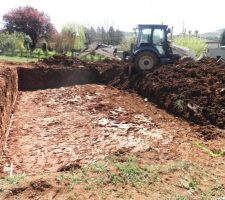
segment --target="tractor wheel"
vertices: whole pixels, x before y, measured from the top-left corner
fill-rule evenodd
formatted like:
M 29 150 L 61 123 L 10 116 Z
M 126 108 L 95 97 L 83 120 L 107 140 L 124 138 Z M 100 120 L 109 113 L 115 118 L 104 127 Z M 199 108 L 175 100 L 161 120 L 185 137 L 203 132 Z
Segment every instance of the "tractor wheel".
M 137 71 L 145 71 L 153 69 L 159 62 L 159 61 L 155 54 L 150 52 L 143 52 L 139 54 L 138 54 L 136 58 L 135 59 L 135 67 Z

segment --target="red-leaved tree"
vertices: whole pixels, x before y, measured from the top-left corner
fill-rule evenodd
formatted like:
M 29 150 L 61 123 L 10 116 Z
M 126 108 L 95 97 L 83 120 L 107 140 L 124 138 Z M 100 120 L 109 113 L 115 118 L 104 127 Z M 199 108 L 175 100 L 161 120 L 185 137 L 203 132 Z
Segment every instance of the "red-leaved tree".
M 30 46 L 32 50 L 35 49 L 37 43 L 39 38 L 44 38 L 48 41 L 51 40 L 56 33 L 56 29 L 50 21 L 50 19 L 48 15 L 47 15 L 43 12 L 41 12 L 34 8 L 29 6 L 25 6 L 27 7 L 20 7 L 9 12 L 3 16 L 3 19 L 5 23 L 5 29 L 9 32 L 22 32 L 28 35 L 29 35 L 32 40 L 32 45 Z

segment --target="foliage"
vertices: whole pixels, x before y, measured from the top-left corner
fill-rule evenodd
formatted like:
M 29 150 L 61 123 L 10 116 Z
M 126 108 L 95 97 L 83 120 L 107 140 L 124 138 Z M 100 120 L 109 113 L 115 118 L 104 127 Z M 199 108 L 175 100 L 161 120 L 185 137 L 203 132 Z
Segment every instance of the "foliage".
M 26 177 L 26 175 L 24 174 L 20 175 L 10 176 L 6 176 L 4 179 L 4 180 L 6 183 L 11 184 L 17 184 L 21 181 L 23 181 Z
M 45 39 L 50 40 L 52 36 L 56 33 L 56 31 L 53 25 L 50 21 L 50 18 L 45 13 L 41 12 L 34 8 L 29 6 L 25 6 L 27 7 L 20 7 L 16 9 L 14 9 L 3 16 L 3 20 L 5 21 L 5 29 L 11 33 L 16 32 L 22 32 L 28 35 L 29 35 L 32 40 L 31 49 L 34 50 L 36 46 L 38 39 L 43 38 L 47 38 Z
M 100 43 L 102 43 L 110 45 L 116 45 L 120 44 L 124 37 L 122 31 L 118 30 L 120 29 L 115 30 L 113 26 L 110 26 L 108 30 L 104 30 L 106 29 L 103 27 L 97 27 L 96 31 L 92 26 L 90 29 L 86 29 L 86 34 L 87 42 L 88 44 L 92 43 L 96 41 Z
M 129 51 L 131 47 L 131 44 L 134 44 L 136 42 L 137 36 L 134 34 L 131 36 L 123 39 L 120 45 L 122 51 Z
M 28 50 L 30 50 L 30 46 L 32 45 L 32 40 L 29 35 L 26 35 L 24 38 L 24 47 Z
M 85 36 L 85 28 L 81 25 L 73 23 L 69 24 L 68 24 L 63 27 L 61 32 L 59 36 L 58 34 L 58 41 L 56 47 L 56 49 L 60 52 L 70 51 L 75 48 L 76 49 L 80 49 L 84 48 L 85 44 L 86 37 Z
M 3 54 L 5 51 L 9 51 L 13 53 L 15 50 L 16 49 L 22 49 L 20 50 L 24 49 L 24 43 L 25 35 L 21 33 L 14 33 L 10 34 L 6 32 L 2 32 L 1 34 L 0 32 L 0 48 Z
M 99 54 L 89 54 L 81 58 L 82 60 L 94 62 L 99 61 L 101 61 L 105 59 L 105 57 Z
M 205 42 L 201 39 L 197 37 L 191 36 L 187 36 L 183 35 L 185 36 L 180 36 L 176 37 L 174 43 L 175 41 L 175 44 L 186 47 L 194 51 L 195 52 L 197 57 L 198 57 L 207 52 L 207 46 Z
M 35 62 L 39 60 L 36 58 L 24 57 L 12 56 L 14 57 L 10 56 L 0 56 L 0 60 L 3 61 L 15 62 L 18 63 L 18 62 L 22 63 Z
M 179 100 L 176 100 L 173 104 L 175 108 L 176 109 L 180 111 L 183 111 L 185 107 L 185 102 L 181 99 L 177 99 Z
M 220 44 L 221 46 L 225 46 L 225 30 L 224 30 L 221 35 L 220 40 Z

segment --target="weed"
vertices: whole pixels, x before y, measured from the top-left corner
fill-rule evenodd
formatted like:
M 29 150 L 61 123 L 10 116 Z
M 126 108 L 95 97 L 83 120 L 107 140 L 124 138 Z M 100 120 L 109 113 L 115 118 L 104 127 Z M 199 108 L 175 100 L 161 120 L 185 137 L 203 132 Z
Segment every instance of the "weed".
M 69 175 L 69 180 L 70 180 L 72 184 L 78 184 L 84 181 L 83 179 L 74 174 L 70 176 Z
M 108 175 L 109 182 L 115 185 L 119 184 L 124 182 L 123 178 L 120 176 L 112 172 L 110 172 L 106 175 Z
M 107 163 L 100 163 L 102 162 L 93 164 L 92 169 L 93 172 L 99 173 L 103 173 L 107 171 Z
M 56 178 L 57 181 L 61 182 L 66 180 L 66 176 L 63 174 L 59 174 Z
M 4 178 L 4 181 L 9 184 L 18 184 L 19 182 L 24 180 L 26 176 L 27 175 L 23 174 L 22 175 L 8 176 Z
M 181 179 L 180 182 L 180 187 L 187 189 L 190 194 L 191 194 L 197 191 L 198 189 L 198 183 L 196 179 L 186 180 L 188 179 Z
M 89 191 L 93 190 L 94 187 L 89 185 L 88 185 L 83 188 L 87 191 Z
M 176 109 L 180 111 L 183 111 L 185 107 L 184 105 L 184 101 L 180 99 L 176 100 L 173 104 Z
M 188 200 L 186 197 L 182 196 L 178 196 L 177 195 L 176 200 Z
M 107 181 L 108 180 L 104 177 L 101 177 L 97 179 L 96 178 L 96 182 L 97 186 L 101 186 L 99 187 L 106 185 Z

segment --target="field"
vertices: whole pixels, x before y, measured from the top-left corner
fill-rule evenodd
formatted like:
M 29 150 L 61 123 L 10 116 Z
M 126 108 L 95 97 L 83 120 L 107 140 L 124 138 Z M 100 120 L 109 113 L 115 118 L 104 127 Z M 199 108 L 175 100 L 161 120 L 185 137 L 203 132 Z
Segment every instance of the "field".
M 129 64 L 118 61 L 105 60 L 96 62 L 84 61 L 75 58 L 60 56 L 55 56 L 36 63 L 16 64 L 4 62 L 0 63 L 0 83 L 1 91 L 0 106 L 1 162 L 0 199 L 108 199 L 195 200 L 221 200 L 225 198 L 225 165 L 224 161 L 225 151 L 225 103 L 224 94 L 225 67 L 223 63 L 219 63 L 212 59 L 203 59 L 197 62 L 182 62 L 172 65 L 162 66 L 156 70 L 141 74 L 133 71 L 131 76 L 127 75 Z

